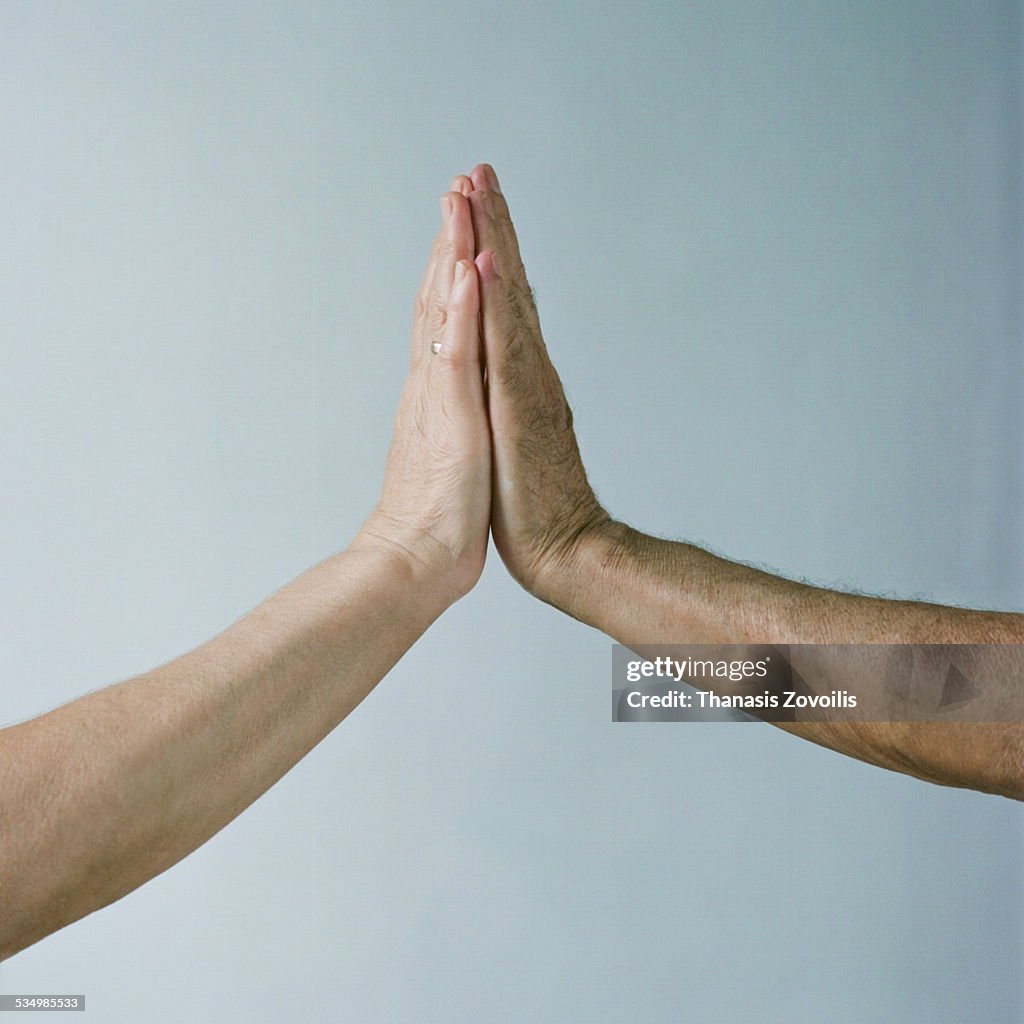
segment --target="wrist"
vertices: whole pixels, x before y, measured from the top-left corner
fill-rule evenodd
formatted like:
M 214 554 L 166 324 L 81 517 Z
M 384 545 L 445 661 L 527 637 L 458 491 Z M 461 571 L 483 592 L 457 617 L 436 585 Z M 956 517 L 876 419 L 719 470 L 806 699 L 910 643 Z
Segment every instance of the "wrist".
M 543 571 L 538 574 L 529 589 L 538 598 L 583 621 L 591 621 L 589 605 L 601 591 L 610 574 L 616 572 L 628 556 L 633 529 L 612 519 L 602 509 L 574 533 L 572 541 L 564 546 L 558 557 L 548 561 Z
M 375 559 L 383 571 L 393 574 L 403 588 L 416 598 L 437 617 L 468 590 L 460 581 L 456 556 L 426 530 L 419 529 L 376 510 L 363 525 L 349 547 L 348 551 Z

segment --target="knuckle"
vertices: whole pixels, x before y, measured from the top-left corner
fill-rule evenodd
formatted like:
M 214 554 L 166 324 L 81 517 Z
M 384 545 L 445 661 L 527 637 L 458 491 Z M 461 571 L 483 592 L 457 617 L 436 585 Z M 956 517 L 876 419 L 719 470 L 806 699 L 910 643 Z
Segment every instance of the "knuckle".
M 444 328 L 447 322 L 448 316 L 447 306 L 441 303 L 436 303 L 431 306 L 429 313 L 429 327 L 434 331 L 440 333 Z
M 457 370 L 460 366 L 462 361 L 452 350 L 451 345 L 443 345 L 436 356 L 437 366 L 444 371 L 452 372 Z
M 500 196 L 486 188 L 474 190 L 470 195 L 469 199 L 472 205 L 483 212 L 489 220 L 497 220 L 501 214 Z
M 473 216 L 474 222 L 478 229 L 483 228 L 487 219 L 490 215 L 489 211 L 487 207 L 484 195 L 481 191 L 475 190 L 468 195 L 467 199 Z

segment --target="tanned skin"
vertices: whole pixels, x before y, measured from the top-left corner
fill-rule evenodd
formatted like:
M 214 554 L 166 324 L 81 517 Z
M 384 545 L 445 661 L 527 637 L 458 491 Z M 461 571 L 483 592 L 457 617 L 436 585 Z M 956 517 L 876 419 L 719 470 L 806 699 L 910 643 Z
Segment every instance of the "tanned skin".
M 481 285 L 482 320 L 493 449 L 492 537 L 507 568 L 529 593 L 631 647 L 700 643 L 803 644 L 1024 644 L 1024 614 L 976 611 L 919 602 L 885 600 L 812 587 L 721 558 L 695 546 L 655 538 L 614 520 L 596 499 L 581 460 L 564 391 L 548 353 L 508 207 L 493 168 L 483 163 L 452 185 L 466 192 L 472 210 Z M 788 731 L 861 760 L 935 782 L 1024 799 L 1024 724 L 990 724 L 822 722 L 780 725 Z M 986 670 L 990 678 L 998 678 L 1001 661 L 997 651 Z

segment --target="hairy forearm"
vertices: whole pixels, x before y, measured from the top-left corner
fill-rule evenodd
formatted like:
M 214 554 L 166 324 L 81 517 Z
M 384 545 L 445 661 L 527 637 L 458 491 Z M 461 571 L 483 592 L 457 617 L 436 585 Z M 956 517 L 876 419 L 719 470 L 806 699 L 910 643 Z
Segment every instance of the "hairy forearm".
M 1024 618 L 1021 614 L 967 610 L 920 602 L 896 601 L 830 591 L 776 576 L 716 556 L 698 547 L 652 538 L 617 522 L 600 523 L 576 545 L 573 556 L 556 565 L 538 583 L 537 596 L 631 647 L 665 644 L 903 644 L 993 644 L 1024 643 Z M 782 728 L 848 755 L 938 783 L 970 787 L 1024 799 L 1024 726 L 1015 723 L 987 724 L 815 722 L 782 724 Z M 880 686 L 882 681 L 864 678 L 863 685 Z M 849 672 L 849 663 L 834 668 Z
M 1024 643 L 1024 614 L 966 610 L 922 602 L 891 600 L 838 592 L 807 585 L 724 559 L 696 546 L 647 536 L 621 523 L 611 522 L 596 530 L 581 543 L 571 565 L 547 576 L 538 595 L 570 614 L 615 636 L 622 643 L 666 642 L 671 643 Z
M 433 588 L 401 559 L 382 549 L 364 547 L 344 552 L 311 569 L 218 636 L 188 654 L 139 677 L 93 693 L 0 734 L 0 956 L 6 956 L 123 895 L 184 857 L 223 827 L 283 775 L 358 704 L 443 608 Z

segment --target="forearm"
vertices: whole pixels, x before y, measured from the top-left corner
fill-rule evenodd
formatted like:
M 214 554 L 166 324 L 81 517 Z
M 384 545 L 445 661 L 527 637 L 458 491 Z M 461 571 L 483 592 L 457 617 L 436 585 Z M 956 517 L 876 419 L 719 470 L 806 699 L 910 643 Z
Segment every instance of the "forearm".
M 3 895 L 0 923 L 0 956 L 6 956 L 123 895 L 181 859 L 224 826 L 283 775 L 355 707 L 441 611 L 437 587 L 384 548 L 366 547 L 342 553 L 311 569 L 218 636 L 183 657 L 139 677 L 93 693 L 35 719 L 0 732 L 0 891 Z
M 1024 614 L 961 609 L 923 602 L 890 600 L 823 589 L 781 577 L 716 556 L 697 546 L 650 537 L 621 523 L 607 522 L 594 529 L 577 547 L 572 558 L 542 580 L 537 595 L 571 615 L 610 634 L 623 643 L 963 643 L 1024 643 Z
M 767 643 L 772 644 L 999 644 L 1024 642 L 1024 615 L 966 610 L 919 602 L 894 601 L 835 592 L 788 580 L 717 557 L 697 547 L 646 536 L 621 524 L 608 522 L 597 527 L 578 543 L 572 557 L 555 566 L 538 582 L 537 595 L 629 647 L 665 644 Z M 781 725 L 785 729 L 850 756 L 939 783 L 971 787 L 1024 799 L 1024 727 L 1017 723 L 981 724 L 818 722 Z M 879 686 L 881 680 L 860 678 L 861 686 Z M 831 667 L 836 672 L 850 672 L 851 663 Z
M 494 454 L 492 537 L 511 573 L 529 592 L 629 646 L 690 643 L 931 643 L 987 644 L 1024 641 L 1024 617 L 846 595 L 810 587 L 719 558 L 698 548 L 651 538 L 607 518 L 587 480 L 572 427 L 572 414 L 545 343 L 506 201 L 493 168 L 481 164 L 471 172 L 471 201 L 481 277 L 482 330 L 486 352 L 488 403 Z M 970 739 L 940 735 L 942 727 L 878 725 L 827 728 L 803 724 L 786 727 L 850 755 L 949 784 L 974 786 L 1023 797 L 1020 726 L 967 727 Z

